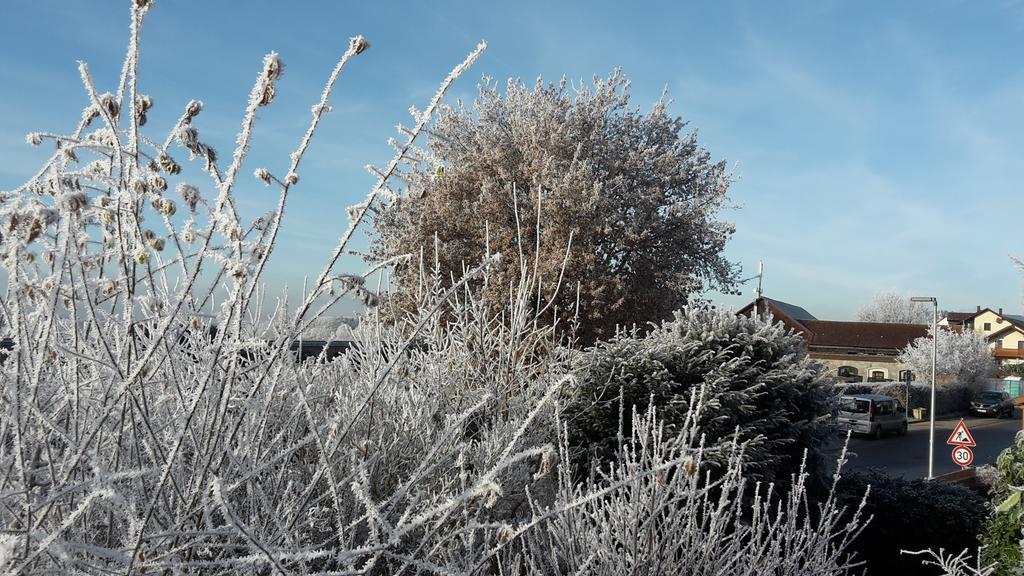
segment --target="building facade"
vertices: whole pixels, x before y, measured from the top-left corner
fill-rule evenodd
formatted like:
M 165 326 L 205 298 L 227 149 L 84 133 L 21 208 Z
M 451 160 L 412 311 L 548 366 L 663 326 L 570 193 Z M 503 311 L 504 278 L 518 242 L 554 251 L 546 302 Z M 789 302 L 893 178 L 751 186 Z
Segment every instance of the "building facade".
M 909 368 L 896 360 L 899 352 L 913 341 L 928 334 L 928 325 L 834 321 L 819 320 L 801 307 L 765 297 L 760 297 L 737 312 L 743 315 L 771 316 L 800 334 L 807 344 L 808 356 L 826 365 L 829 371 L 839 382 L 871 382 L 916 379 Z
M 961 322 L 963 329 L 982 334 L 986 339 L 996 361 L 1000 366 L 1004 366 L 1021 363 L 1024 359 L 1024 316 L 1008 314 L 1004 313 L 1002 307 L 996 310 L 978 307 L 977 311 L 964 317 Z M 956 318 L 950 320 L 942 319 L 952 326 Z M 949 313 L 947 317 L 953 316 L 960 313 Z

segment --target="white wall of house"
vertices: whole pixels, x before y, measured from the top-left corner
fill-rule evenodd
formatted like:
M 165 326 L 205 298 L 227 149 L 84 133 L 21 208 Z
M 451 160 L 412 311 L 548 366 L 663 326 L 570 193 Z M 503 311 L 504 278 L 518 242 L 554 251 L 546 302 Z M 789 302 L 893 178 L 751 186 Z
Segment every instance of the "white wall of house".
M 894 358 L 889 357 L 890 361 L 882 361 L 876 358 L 866 357 L 862 359 L 826 359 L 814 358 L 814 354 L 811 354 L 811 358 L 825 364 L 828 368 L 828 372 L 833 376 L 838 377 L 839 368 L 845 366 L 849 366 L 857 369 L 858 375 L 862 376 L 865 382 L 870 378 L 873 372 L 879 372 L 883 379 L 899 380 L 901 372 L 908 369 L 905 365 L 897 363 Z
M 1010 324 L 1001 318 L 997 313 L 990 310 L 986 310 L 973 319 L 974 331 L 984 334 L 986 337 L 1005 328 Z

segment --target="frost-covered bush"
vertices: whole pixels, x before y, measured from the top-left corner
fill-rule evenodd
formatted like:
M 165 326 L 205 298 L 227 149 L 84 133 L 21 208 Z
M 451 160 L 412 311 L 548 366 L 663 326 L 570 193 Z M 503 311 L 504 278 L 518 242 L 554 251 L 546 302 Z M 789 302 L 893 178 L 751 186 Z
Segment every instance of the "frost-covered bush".
M 501 254 L 489 253 L 452 285 L 425 281 L 416 293 L 416 314 L 383 324 L 373 311 L 355 331 L 358 345 L 334 361 L 293 362 L 288 345 L 348 292 L 373 301 L 360 276 L 334 269 L 365 214 L 389 207 L 388 184 L 450 84 L 484 47 L 453 71 L 415 122 L 365 201 L 356 206 L 334 252 L 298 303 L 265 305 L 258 282 L 275 245 L 285 205 L 338 75 L 369 43 L 354 37 L 313 108 L 310 125 L 280 173 L 257 167 L 254 177 L 279 191 L 277 205 L 267 217 L 244 223 L 236 211 L 236 190 L 258 110 L 274 100 L 283 62 L 275 53 L 265 57 L 243 118 L 237 147 L 225 162 L 200 135 L 200 102 L 190 102 L 169 135 L 155 139 L 139 132 L 154 101 L 138 91 L 138 38 L 150 1 L 132 0 L 131 38 L 121 80 L 112 93 L 100 93 L 83 63 L 86 102 L 82 122 L 70 134 L 32 134 L 29 143 L 54 145 L 54 154 L 25 185 L 0 195 L 1 264 L 10 278 L 0 314 L 15 347 L 0 366 L 0 574 L 414 574 L 537 573 L 618 574 L 622 566 L 660 560 L 673 574 L 696 554 L 719 556 L 719 566 L 702 564 L 700 573 L 846 574 L 846 545 L 861 526 L 860 516 L 842 524 L 834 501 L 809 510 L 799 475 L 784 501 L 748 483 L 744 456 L 764 445 L 737 438 L 714 479 L 703 475 L 703 461 L 722 452 L 704 449 L 702 426 L 714 429 L 714 419 L 701 416 L 722 406 L 717 382 L 691 387 L 690 410 L 672 410 L 671 432 L 653 410 L 639 412 L 617 459 L 584 484 L 573 480 L 561 407 L 577 393 L 572 367 L 577 353 L 560 345 L 551 326 L 537 321 L 537 275 L 521 274 L 518 288 L 497 307 L 488 295 L 488 275 Z M 197 163 L 207 181 L 186 180 L 185 162 Z M 565 527 L 580 526 L 577 539 Z
M 1020 544 L 1022 540 L 1024 527 L 1024 506 L 1021 502 L 1020 488 L 1024 488 L 1024 432 L 1018 432 L 1014 444 L 1003 451 L 996 462 L 997 478 L 991 489 L 991 514 L 988 526 L 983 538 L 985 548 L 983 554 L 984 561 L 996 564 L 995 574 L 1002 576 L 1013 574 L 1015 569 L 1021 568 L 1024 560 Z
M 936 373 L 956 382 L 974 385 L 980 384 L 997 369 L 985 334 L 971 330 L 955 331 L 940 327 L 935 345 L 936 351 Z M 917 376 L 928 374 L 930 379 L 933 344 L 933 338 L 931 332 L 928 336 L 917 338 L 901 351 L 896 362 L 909 366 Z
M 566 417 L 576 456 L 581 465 L 588 461 L 606 462 L 613 460 L 618 449 L 620 429 L 630 435 L 632 408 L 646 409 L 650 402 L 659 409 L 670 435 L 688 414 L 690 393 L 697 386 L 707 387 L 707 404 L 700 423 L 709 446 L 728 445 L 737 428 L 741 438 L 752 442 L 747 451 L 747 473 L 758 479 L 783 481 L 798 469 L 805 450 L 809 451 L 807 470 L 819 481 L 826 473 L 821 451 L 834 429 L 830 420 L 836 394 L 821 365 L 808 359 L 801 337 L 780 324 L 709 308 L 691 306 L 676 313 L 675 318 L 644 335 L 633 332 L 621 334 L 610 342 L 598 344 L 579 357 L 575 367 L 580 387 Z
M 978 535 L 985 529 L 987 512 L 984 498 L 967 488 L 958 485 L 917 479 L 911 480 L 888 476 L 880 471 L 848 472 L 839 482 L 836 498 L 847 507 L 858 503 L 870 485 L 863 514 L 871 518 L 869 525 L 853 543 L 852 548 L 860 559 L 864 560 L 869 574 L 932 575 L 936 572 L 933 568 L 923 565 L 920 557 L 903 554 L 902 550 L 942 549 L 955 555 L 967 550 L 965 557 L 973 557 L 978 547 Z
M 704 420 L 703 410 L 713 409 L 707 396 L 710 386 L 691 390 L 690 409 L 671 429 L 650 410 L 645 414 L 632 409 L 630 435 L 622 439 L 621 455 L 596 478 L 581 484 L 571 482 L 569 447 L 562 438 L 561 451 L 562 463 L 556 508 L 565 510 L 525 538 L 522 566 L 529 570 L 503 573 L 618 575 L 622 574 L 723 575 L 805 574 L 810 575 L 844 574 L 859 570 L 860 563 L 846 553 L 862 528 L 861 503 L 839 509 L 831 495 L 818 504 L 809 504 L 806 483 L 808 476 L 802 465 L 789 480 L 787 492 L 780 500 L 776 485 L 750 482 L 743 464 L 751 444 L 733 437 L 723 474 L 717 476 L 705 470 L 704 458 L 710 455 L 697 422 Z M 832 480 L 830 493 L 835 489 L 838 473 Z M 544 518 L 538 510 L 533 518 Z
M 617 327 L 667 319 L 695 293 L 705 289 L 731 289 L 737 277 L 736 267 L 722 255 L 734 226 L 720 220 L 731 179 L 725 161 L 714 160 L 683 120 L 670 114 L 667 96 L 643 113 L 630 102 L 629 82 L 618 70 L 606 78 L 595 78 L 592 85 L 565 82 L 528 85 L 513 79 L 502 85 L 485 79 L 472 106 L 443 107 L 430 131 L 428 145 L 417 155 L 422 161 L 408 172 L 407 191 L 392 210 L 375 217 L 374 254 L 383 259 L 439 245 L 438 258 L 444 282 L 481 258 L 487 246 L 509 257 L 494 269 L 493 289 L 505 295 L 518 283 L 521 261 L 534 263 L 543 281 L 537 292 L 546 307 L 545 322 L 578 308 L 582 311 L 575 334 L 586 344 L 613 336 Z M 417 267 L 400 264 L 395 268 L 396 289 L 390 297 L 407 309 L 414 303 L 407 297 L 417 283 Z

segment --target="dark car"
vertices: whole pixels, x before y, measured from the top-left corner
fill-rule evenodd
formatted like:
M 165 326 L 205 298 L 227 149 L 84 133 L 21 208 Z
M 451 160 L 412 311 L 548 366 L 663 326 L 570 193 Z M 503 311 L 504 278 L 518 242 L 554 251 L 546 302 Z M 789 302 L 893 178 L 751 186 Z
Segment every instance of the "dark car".
M 993 415 L 997 417 L 1009 417 L 1013 415 L 1015 409 L 1013 401 L 1008 392 L 996 391 L 982 391 L 972 400 L 969 411 L 973 414 Z

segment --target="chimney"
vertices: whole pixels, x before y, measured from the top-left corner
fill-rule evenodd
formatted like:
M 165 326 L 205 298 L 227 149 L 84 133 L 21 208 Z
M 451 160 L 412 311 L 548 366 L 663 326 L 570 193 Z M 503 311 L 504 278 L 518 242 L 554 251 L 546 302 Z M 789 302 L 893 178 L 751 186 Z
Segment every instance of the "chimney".
M 1003 309 L 1001 306 L 998 310 L 998 313 L 1001 317 L 1003 314 Z
M 980 312 L 981 311 L 981 307 L 979 304 L 976 308 L 976 312 Z

